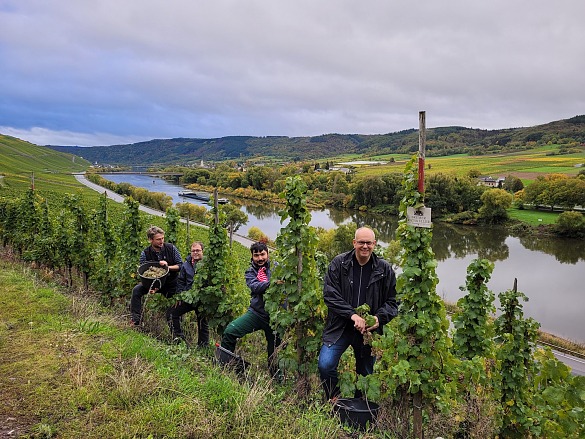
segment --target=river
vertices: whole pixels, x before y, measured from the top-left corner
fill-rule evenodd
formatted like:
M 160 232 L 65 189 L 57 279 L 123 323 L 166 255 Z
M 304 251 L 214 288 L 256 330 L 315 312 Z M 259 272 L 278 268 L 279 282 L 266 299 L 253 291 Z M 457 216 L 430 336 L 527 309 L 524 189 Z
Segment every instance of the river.
M 465 294 L 458 288 L 465 284 L 466 270 L 470 262 L 477 257 L 485 257 L 496 263 L 488 287 L 496 294 L 496 306 L 499 306 L 497 294 L 513 287 L 514 279 L 518 278 L 518 290 L 527 295 L 530 301 L 523 303 L 526 317 L 532 317 L 540 323 L 543 331 L 585 344 L 585 325 L 583 316 L 585 312 L 585 240 L 564 240 L 549 238 L 519 238 L 511 236 L 502 228 L 484 228 L 447 225 L 437 222 L 433 227 L 433 249 L 438 262 L 437 273 L 439 280 L 436 292 L 446 300 L 454 303 Z M 371 225 L 377 229 L 379 242 L 384 243 L 393 240 L 398 218 L 375 216 L 361 212 L 338 209 L 313 210 L 310 225 L 327 229 L 352 221 L 360 225 Z M 275 239 L 282 226 L 278 212 L 279 207 L 246 200 L 234 200 L 249 217 L 249 223 L 239 229 L 238 234 L 246 235 L 249 228 L 253 226 L 259 227 L 269 238 Z M 186 201 L 210 207 L 205 203 L 178 196 L 183 187 L 171 184 L 161 179 L 138 174 L 107 174 L 103 177 L 115 182 L 127 182 L 135 186 L 170 195 L 174 203 Z

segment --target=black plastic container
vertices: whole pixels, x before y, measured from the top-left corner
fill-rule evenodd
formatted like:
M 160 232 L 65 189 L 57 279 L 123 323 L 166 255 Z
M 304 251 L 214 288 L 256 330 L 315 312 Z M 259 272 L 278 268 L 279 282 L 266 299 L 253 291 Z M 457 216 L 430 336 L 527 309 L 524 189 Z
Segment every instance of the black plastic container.
M 169 270 L 167 265 L 165 274 L 161 276 L 156 278 L 152 278 L 144 277 L 143 274 L 146 271 L 151 267 L 155 266 L 157 267 L 161 267 L 158 261 L 153 262 L 147 262 L 139 266 L 138 270 L 137 272 L 143 286 L 149 289 L 154 288 L 161 288 L 165 283 L 168 276 Z
M 339 398 L 335 403 L 333 409 L 339 416 L 341 421 L 345 424 L 357 429 L 365 430 L 367 427 L 375 424 L 379 407 L 377 403 L 360 398 Z

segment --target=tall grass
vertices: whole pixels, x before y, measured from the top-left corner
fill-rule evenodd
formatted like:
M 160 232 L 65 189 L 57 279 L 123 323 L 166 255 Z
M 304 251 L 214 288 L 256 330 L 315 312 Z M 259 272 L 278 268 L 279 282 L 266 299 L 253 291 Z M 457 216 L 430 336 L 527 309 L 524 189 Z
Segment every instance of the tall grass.
M 13 407 L 9 414 L 0 409 L 0 415 L 11 416 L 20 422 L 19 434 L 42 435 L 35 437 L 86 438 L 120 437 L 233 438 L 247 437 L 262 438 L 306 438 L 345 437 L 345 432 L 318 401 L 302 407 L 295 399 L 288 385 L 275 384 L 263 370 L 244 381 L 214 365 L 212 350 L 190 350 L 182 346 L 168 345 L 140 332 L 125 328 L 118 318 L 104 309 L 85 292 L 71 296 L 62 294 L 58 286 L 47 285 L 37 279 L 33 271 L 3 260 L 3 269 L 0 273 L 0 287 L 3 292 L 0 310 L 0 337 L 0 379 L 5 407 Z

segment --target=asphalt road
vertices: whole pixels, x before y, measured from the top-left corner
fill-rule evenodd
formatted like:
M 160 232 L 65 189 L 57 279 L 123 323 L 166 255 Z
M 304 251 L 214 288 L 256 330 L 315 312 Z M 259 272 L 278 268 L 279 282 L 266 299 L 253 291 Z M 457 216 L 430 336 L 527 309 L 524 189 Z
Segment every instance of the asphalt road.
M 105 192 L 109 198 L 119 203 L 123 203 L 124 197 L 112 191 L 91 182 L 82 174 L 76 173 L 74 175 L 77 181 L 94 190 L 103 194 Z M 164 217 L 166 213 L 143 205 L 140 205 L 139 209 L 144 212 L 155 216 Z M 248 248 L 254 241 L 244 236 L 233 233 L 233 240 L 239 242 Z M 201 227 L 208 228 L 206 224 L 196 223 L 195 224 Z M 182 223 L 186 223 L 186 219 L 181 219 Z M 194 223 L 192 220 L 191 223 Z
M 581 358 L 573 356 L 557 351 L 553 350 L 553 353 L 557 359 L 565 364 L 570 367 L 574 375 L 578 375 L 585 376 L 585 360 Z

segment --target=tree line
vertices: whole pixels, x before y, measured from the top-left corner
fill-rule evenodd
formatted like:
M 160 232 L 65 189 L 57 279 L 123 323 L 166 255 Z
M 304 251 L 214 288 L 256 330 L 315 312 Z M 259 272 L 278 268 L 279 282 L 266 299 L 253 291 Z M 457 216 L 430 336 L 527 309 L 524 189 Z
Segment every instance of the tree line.
M 360 176 L 335 170 L 319 171 L 328 167 L 326 162 L 318 167 L 316 163 L 292 164 L 281 166 L 254 166 L 247 169 L 237 169 L 235 162 L 225 162 L 212 169 L 197 169 L 183 168 L 182 184 L 208 190 L 216 187 L 221 192 L 234 196 L 278 203 L 278 194 L 284 191 L 287 177 L 299 175 L 307 189 L 307 202 L 314 207 L 326 205 L 336 207 L 370 211 L 376 213 L 397 215 L 404 192 L 401 185 L 402 177 L 400 173 Z M 561 208 L 568 211 L 559 216 L 558 224 L 552 231 L 566 237 L 582 237 L 585 233 L 585 219 L 577 213 L 570 213 L 575 207 L 585 205 L 585 170 L 573 177 L 557 174 L 542 175 L 525 188 L 523 182 L 517 177 L 509 175 L 495 188 L 478 184 L 479 173 L 472 169 L 467 175 L 459 177 L 441 172 L 425 176 L 425 205 L 432 209 L 433 218 L 443 218 L 453 223 L 470 224 L 497 224 L 506 222 L 509 218 L 507 210 L 513 206 L 520 208 L 541 206 Z

